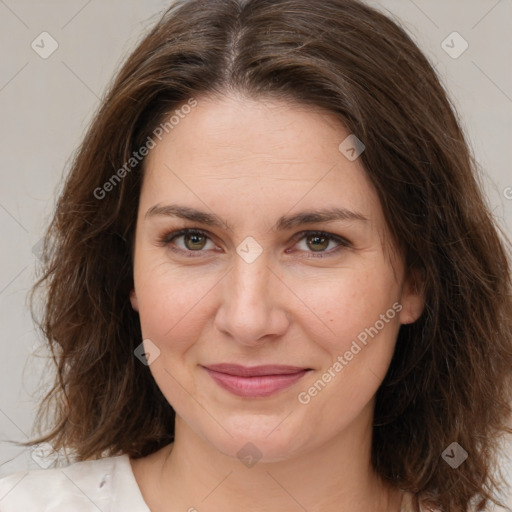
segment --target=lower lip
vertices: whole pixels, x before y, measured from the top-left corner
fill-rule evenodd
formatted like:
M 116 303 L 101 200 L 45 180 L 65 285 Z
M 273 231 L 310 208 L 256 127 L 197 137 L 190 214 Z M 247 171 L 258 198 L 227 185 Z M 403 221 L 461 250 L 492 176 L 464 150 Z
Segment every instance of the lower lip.
M 302 378 L 309 370 L 304 370 L 293 374 L 273 375 L 246 377 L 236 376 L 219 372 L 205 368 L 214 381 L 221 387 L 237 396 L 254 398 L 261 397 L 267 397 L 289 387 Z

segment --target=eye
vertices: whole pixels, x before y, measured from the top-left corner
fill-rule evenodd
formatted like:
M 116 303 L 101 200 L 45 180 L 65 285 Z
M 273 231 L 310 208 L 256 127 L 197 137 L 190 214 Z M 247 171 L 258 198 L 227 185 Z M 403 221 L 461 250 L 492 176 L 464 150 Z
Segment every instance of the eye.
M 188 229 L 187 228 L 170 233 L 166 235 L 160 240 L 160 244 L 164 246 L 169 246 L 174 251 L 187 254 L 187 256 L 194 256 L 190 253 L 197 253 L 204 252 L 203 249 L 214 249 L 215 246 L 206 232 L 198 229 Z M 181 244 L 176 242 L 181 239 Z M 208 241 L 212 247 L 208 247 Z
M 310 254 L 306 257 L 326 257 L 331 255 L 351 246 L 349 241 L 336 235 L 319 231 L 306 231 L 296 235 L 294 238 L 300 242 L 297 244 L 298 248 Z M 331 248 L 327 250 L 330 246 Z
M 179 253 L 184 254 L 189 257 L 200 256 L 202 252 L 209 250 L 216 250 L 216 246 L 212 241 L 208 233 L 199 229 L 184 228 L 180 230 L 169 233 L 165 235 L 159 240 L 159 244 Z M 337 253 L 346 248 L 351 247 L 351 243 L 347 240 L 339 236 L 321 231 L 305 231 L 294 235 L 295 246 L 299 247 L 299 252 L 302 251 L 309 255 L 305 257 L 327 257 Z M 295 252 L 295 250 L 287 250 L 287 252 Z

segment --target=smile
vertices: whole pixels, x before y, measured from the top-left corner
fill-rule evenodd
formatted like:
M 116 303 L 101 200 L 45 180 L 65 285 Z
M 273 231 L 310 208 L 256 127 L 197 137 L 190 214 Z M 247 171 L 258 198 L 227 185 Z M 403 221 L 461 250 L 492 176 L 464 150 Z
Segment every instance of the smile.
M 237 365 L 223 364 L 203 367 L 211 377 L 219 386 L 237 396 L 254 398 L 267 397 L 289 387 L 302 378 L 311 369 L 287 366 L 278 366 L 272 365 L 253 367 L 245 367 Z

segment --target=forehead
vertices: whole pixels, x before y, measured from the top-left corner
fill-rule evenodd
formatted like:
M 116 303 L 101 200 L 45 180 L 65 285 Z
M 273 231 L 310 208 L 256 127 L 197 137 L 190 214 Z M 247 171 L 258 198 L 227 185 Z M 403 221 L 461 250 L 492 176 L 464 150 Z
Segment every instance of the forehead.
M 209 194 L 222 193 L 224 199 L 230 195 L 232 200 L 241 194 L 253 197 L 259 193 L 264 195 L 298 200 L 300 196 L 317 202 L 320 197 L 348 203 L 340 206 L 369 206 L 364 204 L 377 198 L 359 158 L 350 162 L 338 148 L 350 134 L 336 116 L 318 108 L 275 100 L 258 100 L 237 96 L 205 96 L 197 98 L 197 104 L 164 134 L 145 160 L 145 187 L 155 193 L 179 180 L 182 188 L 187 183 Z
M 226 167 L 219 162 L 213 158 L 226 156 L 243 159 L 248 157 L 265 160 L 270 164 L 286 163 L 295 164 L 320 158 L 324 161 L 332 160 L 333 155 L 339 156 L 338 145 L 348 134 L 347 130 L 334 115 L 326 111 L 304 105 L 267 99 L 261 100 L 237 96 L 202 96 L 197 99 L 197 105 L 179 119 L 175 118 L 176 123 L 167 129 L 157 147 L 148 157 L 148 165 L 163 152 L 168 152 L 169 146 L 180 147 L 189 151 L 186 158 L 190 163 L 207 157 L 213 160 L 212 164 L 219 164 L 219 172 Z M 261 174 L 271 173 L 272 169 L 261 169 Z

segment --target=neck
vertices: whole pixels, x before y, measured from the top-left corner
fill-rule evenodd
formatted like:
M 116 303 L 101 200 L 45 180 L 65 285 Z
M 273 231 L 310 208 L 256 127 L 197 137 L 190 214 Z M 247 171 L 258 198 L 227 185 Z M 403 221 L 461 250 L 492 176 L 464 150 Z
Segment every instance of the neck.
M 242 510 L 295 512 L 300 509 L 310 512 L 370 511 L 375 512 L 399 512 L 401 496 L 399 491 L 385 484 L 371 468 L 371 416 L 358 420 L 327 443 L 278 462 L 258 462 L 252 467 L 245 466 L 240 460 L 229 457 L 220 452 L 193 431 L 178 416 L 176 420 L 175 442 L 145 459 L 152 462 L 142 471 L 132 464 L 144 498 L 153 512 L 221 510 L 231 512 Z

